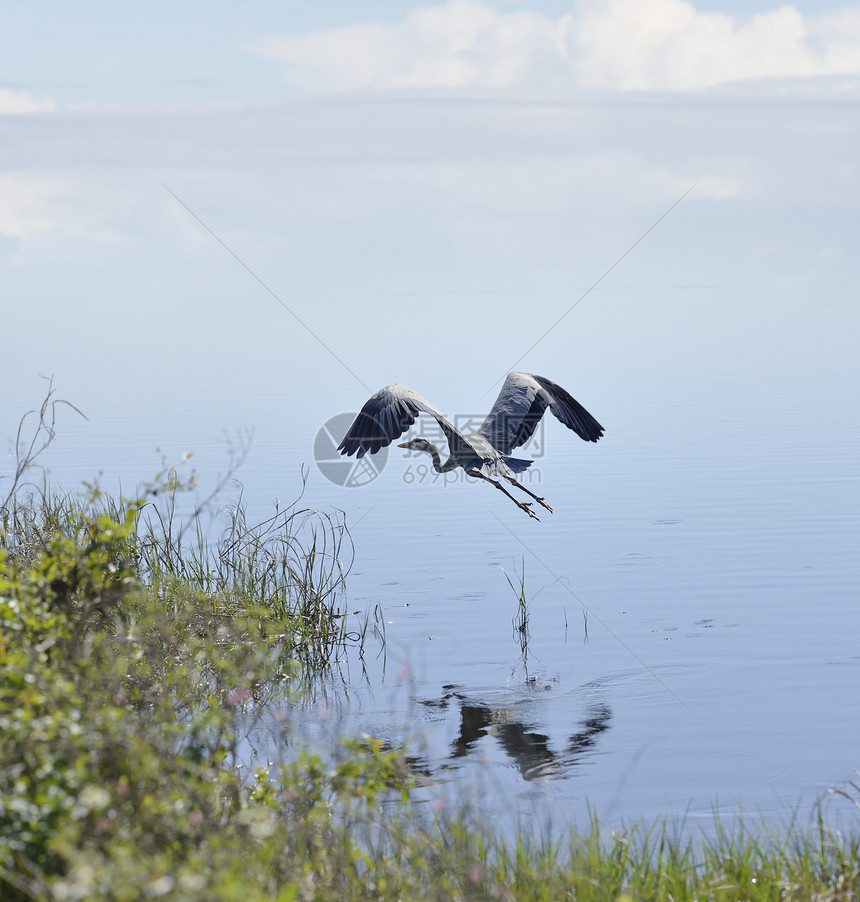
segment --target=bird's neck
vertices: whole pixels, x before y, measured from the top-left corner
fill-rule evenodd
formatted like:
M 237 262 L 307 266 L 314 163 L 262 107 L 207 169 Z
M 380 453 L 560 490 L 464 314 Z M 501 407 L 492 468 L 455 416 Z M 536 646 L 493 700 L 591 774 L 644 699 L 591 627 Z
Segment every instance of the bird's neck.
M 431 455 L 433 466 L 435 471 L 441 473 L 445 473 L 455 469 L 457 465 L 454 461 L 453 456 L 450 456 L 444 464 L 441 463 L 441 458 L 438 449 L 429 442 L 429 448 L 426 449 L 427 453 Z

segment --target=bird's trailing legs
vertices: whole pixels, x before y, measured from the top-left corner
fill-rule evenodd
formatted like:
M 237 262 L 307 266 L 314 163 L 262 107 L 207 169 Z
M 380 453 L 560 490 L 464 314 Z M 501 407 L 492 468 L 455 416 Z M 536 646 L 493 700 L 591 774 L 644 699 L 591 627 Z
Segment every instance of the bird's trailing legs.
M 531 517 L 539 521 L 539 519 L 533 511 L 531 507 L 531 503 L 521 501 L 516 498 L 501 485 L 498 481 L 484 475 L 477 470 L 473 469 L 466 471 L 468 476 L 476 478 L 482 479 L 490 483 L 500 490 Z M 515 482 L 514 484 L 520 485 Z
M 505 475 L 505 478 L 513 485 L 517 487 L 529 495 L 549 511 L 552 512 L 552 509 L 545 499 L 536 495 L 524 486 L 511 477 Z

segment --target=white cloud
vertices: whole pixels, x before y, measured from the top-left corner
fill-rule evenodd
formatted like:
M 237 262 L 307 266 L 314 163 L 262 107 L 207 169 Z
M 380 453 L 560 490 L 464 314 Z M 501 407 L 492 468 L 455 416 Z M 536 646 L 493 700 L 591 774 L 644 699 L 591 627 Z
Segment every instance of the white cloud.
M 13 239 L 24 239 L 49 232 L 56 228 L 59 221 L 54 206 L 55 199 L 68 191 L 65 182 L 38 175 L 23 173 L 10 174 L 0 175 L 0 236 Z
M 259 41 L 254 48 L 264 57 L 281 61 L 289 67 L 291 76 L 310 84 L 320 73 L 332 88 L 407 88 L 510 87 L 525 78 L 536 57 L 563 58 L 566 53 L 565 33 L 570 16 L 555 21 L 543 15 L 527 12 L 499 14 L 491 8 L 473 0 L 451 0 L 446 5 L 413 10 L 401 22 L 393 24 L 364 24 L 297 37 L 274 37 Z
M 562 92 L 583 89 L 619 91 L 694 91 L 738 82 L 860 75 L 860 8 L 820 17 L 804 16 L 791 5 L 744 19 L 723 14 L 702 12 L 684 0 L 585 0 L 572 12 L 556 18 L 533 12 L 500 12 L 476 0 L 451 0 L 443 5 L 415 9 L 397 23 L 364 24 L 298 36 L 272 37 L 258 41 L 253 48 L 261 56 L 282 62 L 289 82 L 306 89 L 497 89 Z
M 11 115 L 28 114 L 51 111 L 57 107 L 50 99 L 38 99 L 25 92 L 18 92 L 5 88 L 0 87 L 0 115 Z
M 84 256 L 98 257 L 110 249 L 127 243 L 134 233 L 133 224 L 123 220 L 132 217 L 139 193 L 134 186 L 129 187 L 124 180 L 107 180 L 83 175 L 78 171 L 53 169 L 47 172 L 33 169 L 0 171 L 0 237 L 6 244 L 0 257 L 3 261 L 16 264 L 52 260 L 69 260 Z
M 700 90 L 734 82 L 757 81 L 770 78 L 796 78 L 860 73 L 860 41 L 856 38 L 836 51 L 836 35 L 823 30 L 824 48 L 816 52 L 809 39 L 809 24 L 797 10 L 789 6 L 755 16 L 742 25 L 728 15 L 700 12 L 683 0 L 607 0 L 589 5 L 579 21 L 577 31 L 579 82 L 585 87 L 630 90 Z

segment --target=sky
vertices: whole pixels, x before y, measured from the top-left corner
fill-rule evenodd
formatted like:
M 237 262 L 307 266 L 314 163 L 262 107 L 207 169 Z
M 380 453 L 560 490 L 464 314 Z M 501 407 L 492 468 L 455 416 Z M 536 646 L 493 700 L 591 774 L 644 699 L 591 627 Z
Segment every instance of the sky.
M 670 0 L 448 0 L 444 2 L 58 3 L 0 3 L 0 263 L 7 387 L 0 409 L 7 448 L 21 412 L 39 400 L 47 377 L 90 416 L 77 441 L 97 466 L 109 466 L 92 449 L 116 445 L 113 462 L 140 448 L 152 449 L 191 421 L 217 430 L 293 423 L 284 440 L 306 450 L 324 414 L 354 409 L 376 388 L 395 380 L 450 394 L 466 378 L 479 380 L 473 403 L 510 367 L 565 368 L 607 404 L 615 378 L 656 358 L 695 366 L 704 339 L 714 360 L 773 328 L 785 360 L 802 359 L 809 336 L 832 343 L 836 362 L 856 338 L 846 326 L 806 326 L 784 312 L 790 299 L 820 294 L 856 324 L 860 68 L 860 4 L 805 0 L 784 4 Z M 720 318 L 729 300 L 746 312 Z M 576 303 L 611 268 L 594 292 Z
M 333 90 L 490 90 L 567 95 L 578 90 L 640 91 L 661 90 L 690 92 L 777 78 L 794 80 L 787 93 L 855 91 L 860 51 L 860 13 L 856 4 L 803 0 L 790 5 L 711 0 L 697 5 L 679 0 L 495 0 L 451 0 L 441 4 L 389 2 L 304 4 L 295 2 L 234 4 L 213 2 L 126 4 L 120 9 L 108 2 L 86 2 L 74 5 L 37 1 L 31 4 L 1 3 L 3 86 L 0 90 L 0 111 L 7 113 L 224 107 L 266 103 Z M 799 79 L 837 79 L 833 85 L 799 85 Z

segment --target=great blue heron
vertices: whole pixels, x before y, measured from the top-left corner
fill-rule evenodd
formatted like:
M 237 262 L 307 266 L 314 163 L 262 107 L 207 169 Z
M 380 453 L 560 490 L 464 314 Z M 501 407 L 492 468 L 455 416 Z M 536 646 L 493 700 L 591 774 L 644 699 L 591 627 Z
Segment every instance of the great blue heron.
M 552 513 L 550 505 L 514 479 L 513 475 L 527 469 L 534 461 L 509 456 L 509 452 L 527 442 L 547 408 L 566 426 L 586 441 L 596 442 L 603 434 L 603 427 L 564 388 L 541 376 L 512 371 L 507 377 L 498 397 L 486 418 L 476 432 L 463 434 L 447 417 L 407 386 L 395 383 L 380 389 L 365 404 L 338 447 L 342 454 L 361 458 L 368 452 L 375 453 L 402 435 L 422 412 L 432 415 L 439 423 L 448 441 L 450 456 L 443 465 L 437 447 L 422 437 L 397 445 L 401 448 L 426 452 L 431 455 L 434 469 L 439 473 L 446 473 L 460 467 L 470 476 L 490 482 L 533 518 L 538 519 L 530 503 L 518 500 L 494 477 L 501 477 L 527 494 Z

